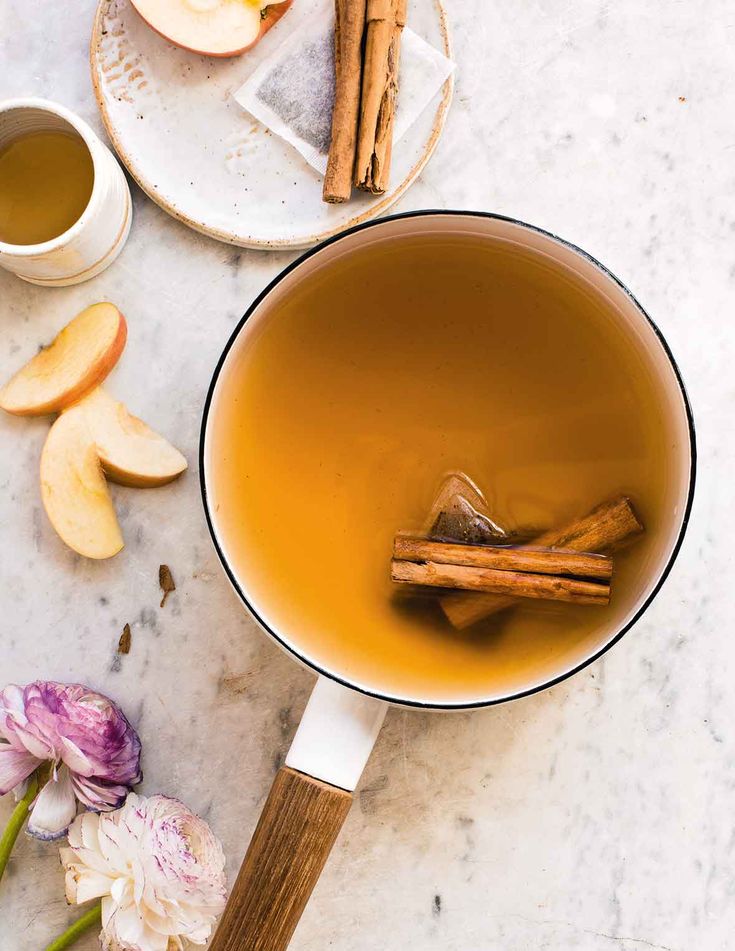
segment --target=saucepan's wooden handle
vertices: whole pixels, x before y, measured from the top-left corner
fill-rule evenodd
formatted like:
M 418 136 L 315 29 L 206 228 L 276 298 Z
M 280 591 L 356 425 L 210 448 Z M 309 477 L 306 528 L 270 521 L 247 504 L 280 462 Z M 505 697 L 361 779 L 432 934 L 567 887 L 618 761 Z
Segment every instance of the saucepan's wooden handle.
M 386 703 L 357 693 L 320 676 L 311 695 L 283 767 L 278 771 L 221 921 L 209 951 L 285 951 L 350 808 L 354 790 L 381 727 L 386 710 Z
M 284 766 L 276 776 L 225 911 L 209 951 L 282 951 L 286 948 L 350 808 L 353 794 Z

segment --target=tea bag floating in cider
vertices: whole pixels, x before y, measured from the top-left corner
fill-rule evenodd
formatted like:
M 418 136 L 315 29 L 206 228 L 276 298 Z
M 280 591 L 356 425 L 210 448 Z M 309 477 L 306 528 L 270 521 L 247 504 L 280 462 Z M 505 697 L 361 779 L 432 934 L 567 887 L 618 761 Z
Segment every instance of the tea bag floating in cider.
M 286 36 L 282 43 L 264 59 L 243 85 L 234 94 L 235 100 L 266 127 L 297 149 L 311 166 L 323 175 L 326 170 L 331 133 L 331 122 L 334 97 L 334 0 L 304 0 L 303 4 L 296 5 L 276 28 Z M 454 63 L 407 27 L 403 32 L 394 142 L 398 142 L 428 105 L 454 69 Z
M 490 517 L 487 502 L 479 488 L 464 473 L 452 472 L 446 477 L 437 494 L 426 523 L 425 534 L 430 538 L 437 541 L 454 542 L 476 545 L 489 545 L 510 544 L 510 534 Z
M 483 493 L 472 479 L 463 472 L 455 471 L 448 474 L 441 484 L 422 530 L 427 537 L 436 541 L 463 543 L 470 545 L 485 545 L 496 546 L 525 544 L 540 534 L 541 529 L 531 525 L 515 526 L 503 525 L 492 516 L 490 507 Z
M 426 519 L 420 529 L 420 533 L 433 541 L 482 545 L 503 545 L 512 544 L 515 538 L 491 517 L 487 501 L 478 486 L 464 472 L 454 471 L 447 474 L 440 485 Z M 414 600 L 418 598 L 437 600 L 437 590 L 415 587 L 393 590 L 393 597 L 402 600 L 406 597 Z M 406 534 L 411 535 L 416 533 L 406 528 Z

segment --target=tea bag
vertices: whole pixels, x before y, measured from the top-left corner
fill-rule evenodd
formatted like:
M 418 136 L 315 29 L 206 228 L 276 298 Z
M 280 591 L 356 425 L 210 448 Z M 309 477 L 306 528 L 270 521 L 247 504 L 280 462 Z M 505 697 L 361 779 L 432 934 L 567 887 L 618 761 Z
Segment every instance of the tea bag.
M 516 542 L 516 536 L 507 530 L 492 518 L 488 502 L 479 487 L 463 472 L 453 471 L 447 474 L 440 485 L 426 519 L 420 529 L 420 534 L 433 541 L 478 545 L 508 545 Z M 395 603 L 436 603 L 440 593 L 435 589 L 416 586 L 399 586 L 392 592 Z M 414 535 L 414 531 L 407 530 L 406 535 Z
M 290 29 L 283 42 L 260 65 L 234 94 L 235 100 L 260 122 L 298 150 L 310 165 L 323 175 L 326 170 L 331 131 L 331 121 L 334 96 L 334 0 L 304 0 L 300 18 L 293 9 L 279 25 L 279 30 Z M 399 88 L 393 141 L 398 142 L 428 105 L 455 68 L 454 63 L 407 27 L 403 32 Z
M 447 475 L 438 492 L 429 514 L 425 528 L 425 534 L 434 541 L 457 542 L 475 545 L 492 545 L 507 544 L 511 542 L 510 534 L 491 518 L 486 500 L 477 485 L 464 473 L 452 472 Z

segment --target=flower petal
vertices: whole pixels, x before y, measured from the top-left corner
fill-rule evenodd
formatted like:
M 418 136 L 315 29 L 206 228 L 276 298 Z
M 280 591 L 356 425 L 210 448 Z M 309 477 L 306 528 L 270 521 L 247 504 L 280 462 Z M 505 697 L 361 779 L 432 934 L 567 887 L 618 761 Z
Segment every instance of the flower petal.
M 96 811 L 107 811 L 118 808 L 125 800 L 128 790 L 128 786 L 111 784 L 73 773 L 72 780 L 76 794 L 80 801 L 89 808 Z
M 56 779 L 51 779 L 41 790 L 31 814 L 27 830 L 31 836 L 44 840 L 50 840 L 62 837 L 75 817 L 77 806 L 68 769 L 63 766 L 58 772 Z
M 155 945 L 146 942 L 143 946 L 143 941 L 145 934 L 145 928 L 143 920 L 137 908 L 133 903 L 122 905 L 117 905 L 116 910 L 109 923 L 108 930 L 117 937 L 121 945 L 135 947 L 144 946 L 147 951 L 159 951 L 159 947 L 166 951 L 167 938 L 163 937 L 162 947 L 159 942 Z
M 11 683 L 0 692 L 0 731 L 9 741 L 14 732 L 13 727 L 16 720 L 24 723 L 26 719 L 24 709 L 24 689 Z
M 113 880 L 105 867 L 95 868 L 94 864 L 87 862 L 88 855 L 78 855 L 74 849 L 63 846 L 60 850 L 61 863 L 66 868 L 65 881 L 65 889 L 67 901 L 71 904 L 82 904 L 94 898 L 102 898 L 109 896 Z
M 110 889 L 110 895 L 117 906 L 125 905 L 133 905 L 132 884 L 128 878 L 119 876 L 112 881 Z
M 21 744 L 33 755 L 40 759 L 44 760 L 48 759 L 53 760 L 55 757 L 53 746 L 47 741 L 37 736 L 29 729 L 25 726 L 21 726 L 15 725 L 15 744 Z M 13 728 L 12 717 L 8 717 L 8 729 Z
M 77 818 L 70 829 L 70 833 L 74 830 L 75 837 L 78 838 L 78 845 L 81 847 L 94 852 L 98 851 L 99 816 L 94 813 L 86 812 Z M 70 844 L 76 845 L 77 842 L 72 842 L 70 837 Z
M 17 750 L 3 743 L 0 747 L 0 796 L 4 795 L 22 782 L 40 765 L 40 761 L 27 751 Z
M 110 894 L 112 880 L 104 874 L 90 870 L 84 870 L 75 873 L 75 883 L 76 885 L 74 903 L 81 904 L 96 898 L 102 898 Z
M 69 737 L 59 736 L 61 747 L 60 751 L 62 760 L 67 764 L 72 771 L 85 776 L 89 776 L 94 768 L 90 760 L 76 744 Z

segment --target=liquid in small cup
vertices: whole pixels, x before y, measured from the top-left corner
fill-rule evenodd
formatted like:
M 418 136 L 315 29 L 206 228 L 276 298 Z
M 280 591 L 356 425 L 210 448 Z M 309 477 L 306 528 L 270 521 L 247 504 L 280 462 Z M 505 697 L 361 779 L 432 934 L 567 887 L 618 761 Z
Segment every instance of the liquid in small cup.
M 41 98 L 18 98 L 0 102 L 0 266 L 28 282 L 44 286 L 66 286 L 82 283 L 99 274 L 113 262 L 125 245 L 132 221 L 132 203 L 128 185 L 122 170 L 112 153 L 84 120 L 62 105 Z
M 0 242 L 24 246 L 44 243 L 60 236 L 71 228 L 82 215 L 90 200 L 94 182 L 94 165 L 88 147 L 82 138 L 70 131 L 48 130 L 22 134 L 0 148 Z

